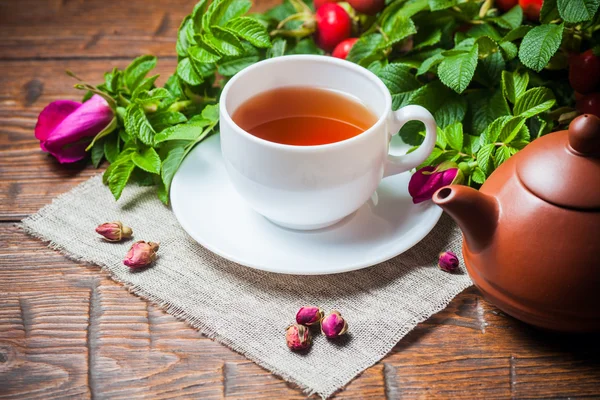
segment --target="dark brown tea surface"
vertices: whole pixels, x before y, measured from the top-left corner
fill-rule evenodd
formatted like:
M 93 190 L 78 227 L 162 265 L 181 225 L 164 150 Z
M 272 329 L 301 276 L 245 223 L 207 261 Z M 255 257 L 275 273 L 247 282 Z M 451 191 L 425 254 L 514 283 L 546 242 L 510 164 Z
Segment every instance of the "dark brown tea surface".
M 347 95 L 331 90 L 306 87 L 283 87 L 258 94 L 245 102 L 235 111 L 232 117 L 238 126 L 255 136 L 270 141 L 283 144 L 303 146 L 320 145 L 342 141 L 358 135 L 371 127 L 377 120 L 376 115 L 356 99 Z

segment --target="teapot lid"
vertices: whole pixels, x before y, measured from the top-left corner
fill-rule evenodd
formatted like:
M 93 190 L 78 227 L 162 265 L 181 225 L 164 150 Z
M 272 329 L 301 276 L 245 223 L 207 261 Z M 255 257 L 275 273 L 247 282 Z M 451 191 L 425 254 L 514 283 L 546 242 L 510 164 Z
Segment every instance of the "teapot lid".
M 562 131 L 549 134 L 535 140 L 521 151 L 516 166 L 517 173 L 522 183 L 535 195 L 548 202 L 562 207 L 580 209 L 600 209 L 600 118 L 589 114 L 585 114 L 578 117 L 571 122 L 568 131 Z

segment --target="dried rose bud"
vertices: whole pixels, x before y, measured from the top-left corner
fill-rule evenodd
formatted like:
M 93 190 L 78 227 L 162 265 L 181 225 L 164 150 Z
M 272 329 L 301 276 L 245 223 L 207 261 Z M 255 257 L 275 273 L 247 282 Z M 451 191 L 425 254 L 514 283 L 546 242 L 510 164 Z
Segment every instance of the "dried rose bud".
M 317 307 L 311 306 L 305 306 L 300 308 L 296 315 L 296 322 L 299 324 L 309 326 L 319 323 L 323 317 L 323 311 Z
M 310 332 L 308 328 L 302 325 L 295 324 L 288 327 L 286 331 L 286 338 L 287 346 L 292 350 L 296 351 L 305 350 L 309 348 L 312 342 L 312 338 Z
M 448 272 L 453 272 L 457 270 L 459 265 L 459 260 L 455 253 L 450 251 L 440 253 L 439 258 L 438 265 L 441 270 Z
M 106 240 L 115 242 L 132 237 L 132 229 L 124 225 L 119 221 L 114 222 L 104 223 L 100 225 L 95 229 L 97 233 L 103 236 Z
M 139 241 L 132 245 L 126 256 L 124 260 L 124 264 L 132 269 L 145 267 L 151 264 L 157 257 L 157 252 L 159 247 L 159 243 Z
M 326 337 L 331 338 L 335 338 L 340 336 L 346 333 L 348 328 L 348 324 L 338 311 L 334 311 L 330 314 L 321 320 L 321 328 L 322 332 Z

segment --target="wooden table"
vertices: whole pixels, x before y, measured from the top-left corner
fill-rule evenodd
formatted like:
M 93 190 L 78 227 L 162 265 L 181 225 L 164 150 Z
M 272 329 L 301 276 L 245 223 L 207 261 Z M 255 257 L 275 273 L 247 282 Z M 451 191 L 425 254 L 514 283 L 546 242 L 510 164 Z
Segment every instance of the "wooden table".
M 90 82 L 101 82 L 103 73 L 114 66 L 123 67 L 134 57 L 147 52 L 159 56 L 159 70 L 165 78 L 176 66 L 175 40 L 178 24 L 193 7 L 194 0 L 107 1 L 103 0 L 1 0 L 0 11 L 0 399 L 48 398 L 165 398 L 169 397 L 220 398 L 304 398 L 300 389 L 267 372 L 240 355 L 211 340 L 147 302 L 132 295 L 96 267 L 72 262 L 19 230 L 15 223 L 39 209 L 55 197 L 99 172 L 83 163 L 59 165 L 53 158 L 41 152 L 33 133 L 38 113 L 47 103 L 59 99 L 79 99 L 81 94 L 72 88 L 73 81 L 63 73 L 68 67 Z M 457 297 L 447 309 L 421 324 L 396 346 L 386 358 L 360 375 L 335 397 L 340 398 L 529 398 L 600 397 L 600 346 L 597 338 L 558 336 L 533 329 L 503 314 L 481 298 L 473 287 Z M 278 0 L 257 1 L 256 10 L 264 10 Z

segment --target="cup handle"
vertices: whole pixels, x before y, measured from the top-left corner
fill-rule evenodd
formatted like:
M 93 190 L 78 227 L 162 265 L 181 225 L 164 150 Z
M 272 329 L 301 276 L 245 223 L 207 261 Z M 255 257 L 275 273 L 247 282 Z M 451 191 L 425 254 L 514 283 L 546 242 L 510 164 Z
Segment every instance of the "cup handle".
M 384 169 L 384 177 L 405 172 L 414 168 L 424 162 L 431 153 L 435 145 L 437 137 L 437 126 L 434 118 L 430 112 L 423 107 L 416 105 L 408 105 L 392 113 L 392 122 L 390 125 L 391 130 L 390 137 L 394 134 L 399 131 L 402 126 L 409 121 L 413 120 L 420 121 L 425 125 L 426 133 L 424 140 L 420 146 L 414 152 L 400 156 L 396 156 L 388 154 Z

